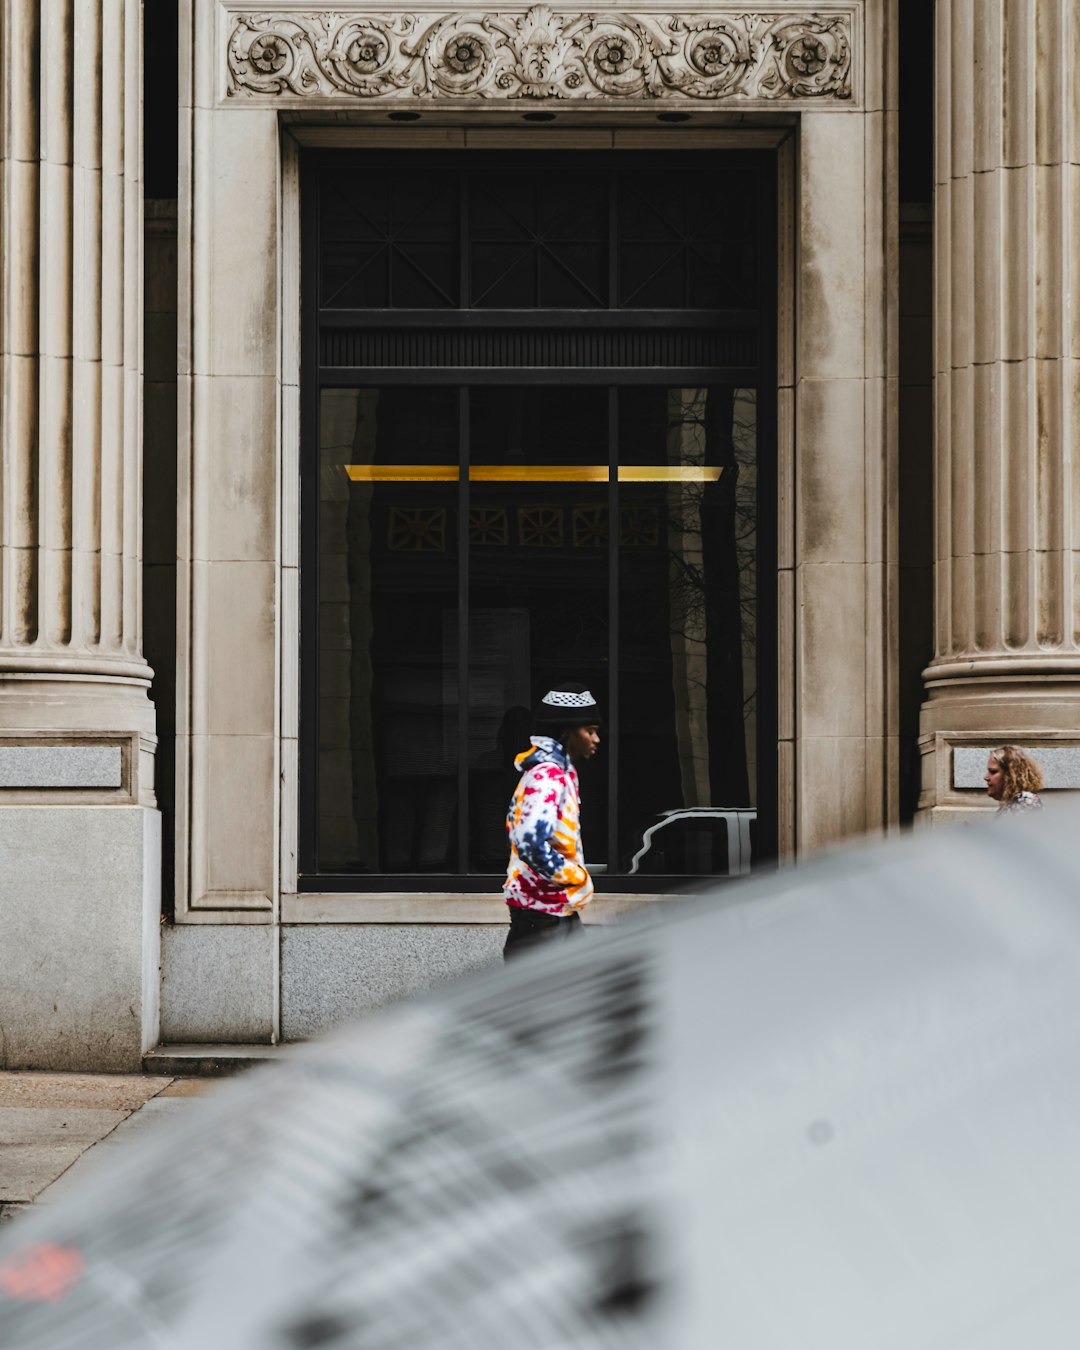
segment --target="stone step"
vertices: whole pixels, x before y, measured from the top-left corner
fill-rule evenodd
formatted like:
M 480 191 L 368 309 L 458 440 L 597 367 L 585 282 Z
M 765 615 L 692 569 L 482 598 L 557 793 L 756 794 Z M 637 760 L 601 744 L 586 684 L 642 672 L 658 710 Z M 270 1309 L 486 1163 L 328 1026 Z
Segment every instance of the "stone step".
M 255 1044 L 195 1044 L 160 1045 L 143 1056 L 142 1065 L 144 1073 L 180 1077 L 216 1077 L 234 1074 L 261 1063 L 276 1062 L 288 1056 L 294 1047 L 287 1045 Z

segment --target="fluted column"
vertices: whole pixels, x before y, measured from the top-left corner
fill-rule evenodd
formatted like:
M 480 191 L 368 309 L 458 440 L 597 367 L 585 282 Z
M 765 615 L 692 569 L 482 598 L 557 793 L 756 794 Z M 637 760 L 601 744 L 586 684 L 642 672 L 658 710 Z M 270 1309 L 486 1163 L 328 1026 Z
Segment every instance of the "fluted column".
M 1080 742 L 1080 468 L 1074 464 L 1080 408 L 1080 292 L 1080 100 L 1080 0 L 938 0 L 935 63 L 936 134 L 935 237 L 935 452 L 936 468 L 935 655 L 925 674 L 923 809 L 954 809 L 969 802 L 950 773 L 951 746 L 1014 739 L 1036 744 L 1072 736 Z
M 138 1070 L 159 1029 L 161 818 L 154 799 L 154 711 L 148 695 L 151 673 L 141 654 L 141 378 L 142 272 L 140 0 L 2 0 L 0 10 L 0 939 L 5 974 L 0 983 L 0 1068 Z
M 5 0 L 0 25 L 0 380 L 0 478 L 0 728 L 153 730 L 148 668 L 141 654 L 141 344 L 142 230 L 141 179 L 141 37 L 139 0 Z

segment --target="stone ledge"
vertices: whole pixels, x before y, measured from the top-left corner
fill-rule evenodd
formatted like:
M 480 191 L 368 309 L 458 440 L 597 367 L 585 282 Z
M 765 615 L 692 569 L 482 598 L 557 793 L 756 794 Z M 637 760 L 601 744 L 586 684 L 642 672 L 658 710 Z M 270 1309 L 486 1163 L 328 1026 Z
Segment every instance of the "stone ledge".
M 143 1073 L 184 1077 L 218 1077 L 236 1074 L 262 1063 L 279 1061 L 289 1055 L 291 1047 L 271 1044 L 207 1044 L 160 1045 L 142 1057 Z
M 283 925 L 330 924 L 487 924 L 505 927 L 508 921 L 505 902 L 501 893 L 413 892 L 334 893 L 306 892 L 302 893 L 284 893 L 281 898 L 281 921 Z M 647 906 L 679 899 L 679 894 L 623 894 L 602 892 L 595 895 L 582 916 L 586 925 L 609 923 Z

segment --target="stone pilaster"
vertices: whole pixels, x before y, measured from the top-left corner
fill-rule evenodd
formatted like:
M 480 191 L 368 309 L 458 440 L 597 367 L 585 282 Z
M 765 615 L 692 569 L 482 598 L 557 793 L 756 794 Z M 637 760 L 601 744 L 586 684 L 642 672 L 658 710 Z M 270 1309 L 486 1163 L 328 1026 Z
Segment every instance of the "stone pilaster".
M 1080 466 L 1073 464 L 1080 410 L 1080 297 L 1077 293 L 1080 252 L 1080 107 L 1074 94 L 1080 80 L 1080 4 L 1072 0 L 953 0 L 937 6 L 935 85 L 937 130 L 935 205 L 935 446 L 936 466 L 935 657 L 924 674 L 927 696 L 922 715 L 923 811 L 945 816 L 979 804 L 978 794 L 953 787 L 951 746 L 1014 740 L 1036 746 L 1080 740 L 1080 552 Z
M 151 674 L 141 650 L 142 66 L 140 0 L 5 0 L 0 15 L 0 877 L 0 947 L 6 954 L 0 1001 L 0 1067 L 134 1067 L 155 1033 L 160 828 L 153 795 L 154 714 L 148 695 Z

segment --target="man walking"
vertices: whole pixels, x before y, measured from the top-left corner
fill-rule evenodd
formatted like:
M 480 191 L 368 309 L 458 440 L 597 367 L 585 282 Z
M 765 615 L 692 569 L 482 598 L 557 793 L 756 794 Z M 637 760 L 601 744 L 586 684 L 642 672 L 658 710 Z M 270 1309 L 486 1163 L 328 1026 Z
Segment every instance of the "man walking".
M 595 698 L 581 683 L 565 683 L 546 693 L 536 711 L 530 749 L 516 756 L 515 765 L 522 775 L 506 816 L 511 853 L 504 890 L 511 926 L 504 950 L 505 959 L 531 946 L 575 936 L 581 931 L 580 912 L 593 896 L 593 885 L 585 866 L 581 844 L 579 779 L 573 763 L 591 758 L 599 747 L 601 722 Z

